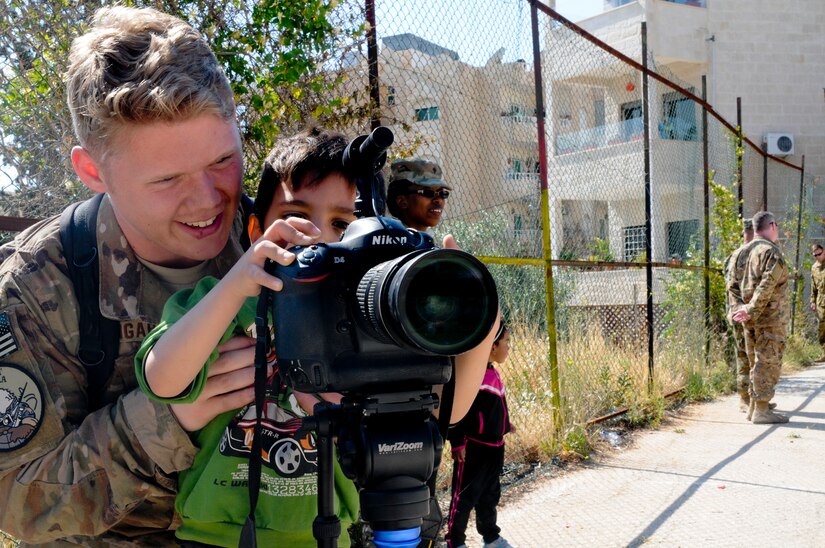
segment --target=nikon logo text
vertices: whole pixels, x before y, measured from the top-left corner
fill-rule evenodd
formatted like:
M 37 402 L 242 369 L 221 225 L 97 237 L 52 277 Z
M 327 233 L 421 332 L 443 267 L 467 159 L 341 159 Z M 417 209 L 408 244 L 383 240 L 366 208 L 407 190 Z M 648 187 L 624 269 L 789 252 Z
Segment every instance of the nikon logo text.
M 407 237 L 395 237 L 387 235 L 377 235 L 372 237 L 372 245 L 379 245 L 402 244 L 406 244 Z
M 396 442 L 392 444 L 388 444 L 382 443 L 378 445 L 379 454 L 400 453 L 419 451 L 423 450 L 423 442 L 408 443 L 402 442 Z

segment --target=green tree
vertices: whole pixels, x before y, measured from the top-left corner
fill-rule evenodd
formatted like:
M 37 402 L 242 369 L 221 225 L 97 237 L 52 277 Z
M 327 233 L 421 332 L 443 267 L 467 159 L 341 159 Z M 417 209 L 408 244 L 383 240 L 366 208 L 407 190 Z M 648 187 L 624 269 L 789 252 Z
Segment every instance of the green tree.
M 248 187 L 255 188 L 257 169 L 278 134 L 313 121 L 337 128 L 363 126 L 371 113 L 363 57 L 364 18 L 359 0 L 141 0 L 125 0 L 124 5 L 151 6 L 182 17 L 204 34 L 224 67 L 235 92 L 247 166 Z M 58 212 L 67 203 L 87 194 L 77 181 L 69 160 L 69 151 L 75 143 L 62 80 L 72 39 L 84 31 L 88 20 L 97 8 L 110 2 L 55 0 L 8 0 L 0 5 L 0 189 L 3 193 L 3 212 L 7 215 L 42 217 Z

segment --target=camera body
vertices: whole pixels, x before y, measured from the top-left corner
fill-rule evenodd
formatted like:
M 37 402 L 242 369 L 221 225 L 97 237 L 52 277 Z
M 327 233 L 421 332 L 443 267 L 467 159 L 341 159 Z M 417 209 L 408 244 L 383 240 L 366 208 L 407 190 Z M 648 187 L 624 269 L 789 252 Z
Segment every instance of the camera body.
M 367 217 L 356 220 L 348 227 L 340 242 L 292 248 L 297 258 L 288 266 L 270 263 L 271 273 L 283 281 L 285 287 L 273 295 L 273 314 L 279 370 L 289 385 L 297 390 L 311 392 L 353 392 L 361 394 L 417 389 L 448 382 L 451 371 L 449 356 L 466 351 L 478 344 L 490 330 L 498 304 L 494 285 L 484 266 L 472 256 L 457 250 L 437 249 L 430 234 L 404 227 L 398 220 L 382 217 Z

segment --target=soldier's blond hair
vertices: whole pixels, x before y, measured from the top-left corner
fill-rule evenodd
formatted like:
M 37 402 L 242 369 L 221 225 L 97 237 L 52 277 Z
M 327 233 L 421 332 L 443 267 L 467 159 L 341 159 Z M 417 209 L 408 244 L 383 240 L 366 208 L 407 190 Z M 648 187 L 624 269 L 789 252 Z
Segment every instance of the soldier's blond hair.
M 775 217 L 771 212 L 767 211 L 760 211 L 754 215 L 752 220 L 754 229 L 758 233 L 762 231 L 767 229 L 770 224 L 776 222 Z
M 108 140 L 128 124 L 182 121 L 204 114 L 213 114 L 229 119 L 235 116 L 235 105 L 231 86 L 211 49 L 200 34 L 184 21 L 151 8 L 142 9 L 114 6 L 96 10 L 90 31 L 73 41 L 69 57 L 70 65 L 66 75 L 67 97 L 75 133 L 81 145 L 88 150 L 105 154 Z

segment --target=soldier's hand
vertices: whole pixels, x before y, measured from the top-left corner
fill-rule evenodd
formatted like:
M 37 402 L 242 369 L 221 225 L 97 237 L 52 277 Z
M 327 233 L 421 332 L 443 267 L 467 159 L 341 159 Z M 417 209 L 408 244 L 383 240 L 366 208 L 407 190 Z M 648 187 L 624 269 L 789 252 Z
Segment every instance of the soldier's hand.
M 254 400 L 254 374 L 255 338 L 237 335 L 218 348 L 220 355 L 209 367 L 207 380 L 199 397 L 195 402 L 187 404 L 172 404 L 170 408 L 184 430 L 190 432 L 201 429 L 213 419 L 224 412 L 240 408 Z
M 751 319 L 749 315 L 746 311 L 742 309 L 735 312 L 732 316 L 733 320 L 740 323 L 748 321 Z
M 813 312 L 817 311 L 816 310 L 816 304 L 814 303 L 810 303 L 810 310 Z

